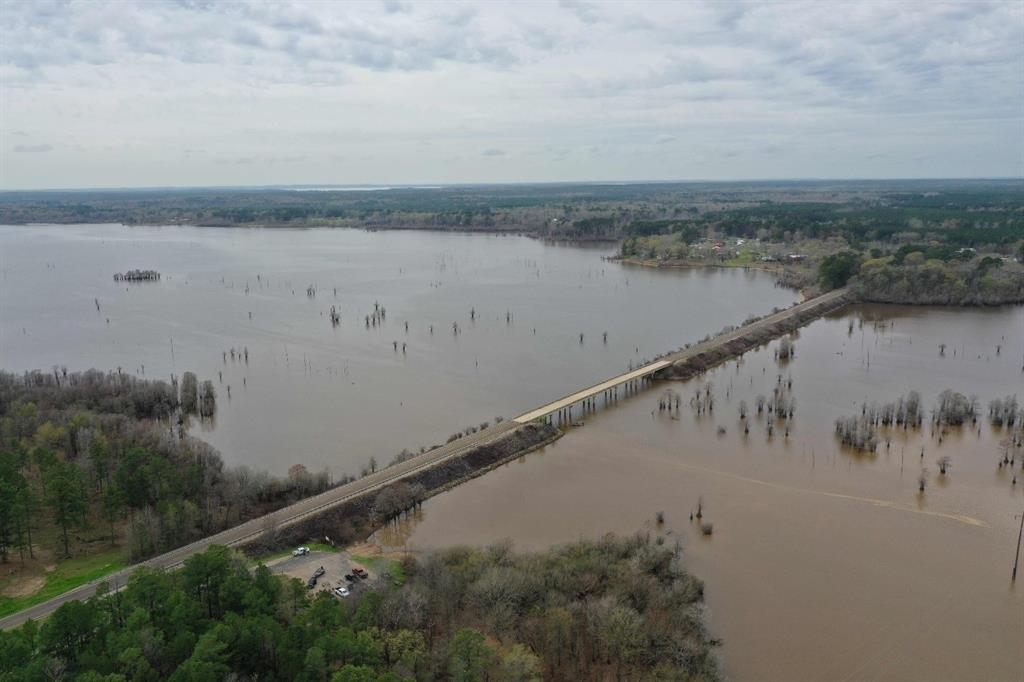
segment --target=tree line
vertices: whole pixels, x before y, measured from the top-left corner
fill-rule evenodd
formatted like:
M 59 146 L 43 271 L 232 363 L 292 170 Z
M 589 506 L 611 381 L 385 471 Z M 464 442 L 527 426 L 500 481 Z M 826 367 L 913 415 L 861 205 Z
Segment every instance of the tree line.
M 216 407 L 213 384 L 186 372 L 180 381 L 169 382 L 142 379 L 117 372 L 70 373 L 58 368 L 52 372 L 0 373 L 0 561 L 33 559 L 39 546 L 46 543 L 60 556 L 96 551 L 123 542 L 130 559 L 137 560 L 177 547 L 328 488 L 328 475 L 303 472 L 283 480 L 245 469 L 225 467 L 218 451 L 186 433 L 192 415 L 211 416 Z
M 583 541 L 535 554 L 517 554 L 507 542 L 482 549 L 459 548 L 403 560 L 404 586 L 379 585 L 344 601 L 325 591 L 312 598 L 302 581 L 274 576 L 263 564 L 251 570 L 245 558 L 219 545 L 189 559 L 179 572 L 140 568 L 130 577 L 126 589 L 63 605 L 47 620 L 0 633 L 0 678 L 14 682 L 49 679 L 214 681 L 244 679 L 350 682 L 397 682 L 403 680 L 456 680 L 461 682 L 604 679 L 718 680 L 712 641 L 701 623 L 702 584 L 681 570 L 678 552 L 640 536 Z
M 779 241 L 840 235 L 855 245 L 874 240 L 890 241 L 912 233 L 930 240 L 932 235 L 958 246 L 1009 244 L 1019 240 L 1024 224 L 1024 194 L 1017 181 L 846 181 L 840 182 L 585 184 L 398 188 L 365 192 L 219 189 L 45 192 L 8 192 L 0 197 L 0 223 L 17 224 L 30 222 L 155 224 L 324 226 L 515 231 L 561 239 L 619 239 L 695 230 Z

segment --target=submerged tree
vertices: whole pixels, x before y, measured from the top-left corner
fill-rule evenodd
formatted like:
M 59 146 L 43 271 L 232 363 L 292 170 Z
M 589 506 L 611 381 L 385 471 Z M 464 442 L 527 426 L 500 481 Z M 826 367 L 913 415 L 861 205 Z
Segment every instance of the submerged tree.
M 216 406 L 216 394 L 212 381 L 208 380 L 202 382 L 199 399 L 199 413 L 201 417 L 207 418 L 211 417 L 215 414 Z
M 1018 404 L 1016 395 L 1011 395 L 1001 399 L 992 400 L 989 405 L 989 418 L 992 424 L 999 427 L 1007 426 L 1013 427 L 1018 418 Z
M 960 393 L 947 389 L 939 395 L 938 402 L 933 411 L 933 418 L 937 424 L 953 426 L 958 426 L 976 417 L 976 407 L 973 401 Z
M 190 414 L 195 414 L 198 408 L 198 383 L 196 375 L 192 372 L 186 371 L 182 376 L 180 387 L 180 403 L 184 412 Z
M 795 349 L 791 337 L 787 336 L 780 340 L 776 353 L 776 358 L 780 360 L 788 360 L 793 357 Z
M 836 419 L 836 433 L 842 443 L 860 452 L 872 452 L 876 450 L 878 441 L 873 422 L 868 415 L 863 415 Z

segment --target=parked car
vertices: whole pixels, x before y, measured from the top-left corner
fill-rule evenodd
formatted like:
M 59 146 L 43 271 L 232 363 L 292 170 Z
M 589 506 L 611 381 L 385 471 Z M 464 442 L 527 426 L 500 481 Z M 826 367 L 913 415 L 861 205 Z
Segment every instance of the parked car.
M 309 553 L 309 548 L 304 546 L 295 549 L 292 553 L 293 557 L 303 556 Z
M 313 589 L 317 584 L 318 580 L 317 576 L 314 575 L 314 576 L 310 578 L 307 582 L 307 589 Z
M 350 582 L 358 582 L 359 578 L 355 575 L 350 573 L 344 575 L 345 580 L 349 581 Z
M 322 565 L 314 572 L 313 576 L 314 578 L 318 578 L 324 575 L 325 573 L 325 569 Z
M 345 598 L 350 595 L 350 590 L 344 586 L 340 586 L 333 590 L 334 594 L 340 597 Z
M 352 573 L 362 579 L 366 579 L 369 577 L 367 571 L 361 567 L 355 565 L 352 569 Z

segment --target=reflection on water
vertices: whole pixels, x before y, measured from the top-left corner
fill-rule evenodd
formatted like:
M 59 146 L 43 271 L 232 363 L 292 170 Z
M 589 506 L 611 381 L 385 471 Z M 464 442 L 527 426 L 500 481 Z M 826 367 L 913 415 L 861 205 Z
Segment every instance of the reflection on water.
M 420 549 L 512 537 L 520 547 L 536 547 L 611 531 L 625 533 L 646 529 L 682 543 L 688 567 L 706 582 L 709 625 L 723 641 L 724 668 L 736 680 L 1024 680 L 1024 584 L 1009 583 L 1020 513 L 1024 512 L 1024 448 L 1016 450 L 1014 468 L 997 466 L 1008 434 L 986 423 L 933 432 L 927 423 L 937 395 L 946 388 L 977 395 L 984 414 L 991 399 L 1024 392 L 1024 307 L 978 310 L 864 307 L 811 324 L 795 338 L 795 358 L 781 367 L 774 357 L 779 341 L 693 381 L 671 385 L 683 396 L 680 410 L 658 411 L 663 384 L 593 416 L 553 445 L 427 501 L 418 517 L 378 533 L 381 543 Z M 861 455 L 836 445 L 834 419 L 860 413 L 862 403 L 894 401 L 911 390 L 920 391 L 927 414 L 923 430 L 881 429 L 878 451 Z M 769 396 L 782 376 L 796 401 L 788 438 L 779 421 L 769 439 L 766 416 L 753 409 L 758 394 Z M 697 415 L 688 403 L 696 389 L 712 383 L 713 412 Z M 690 516 L 700 500 L 714 533 L 706 538 Z M 740 400 L 751 407 L 749 434 L 738 417 Z M 935 462 L 946 455 L 953 459 L 945 477 Z M 926 484 L 924 494 L 917 491 L 922 470 Z M 658 510 L 666 513 L 663 527 L 655 521 Z
M 567 247 L 511 236 L 343 230 L 93 226 L 0 227 L 0 366 L 9 370 L 94 367 L 164 378 L 190 370 L 214 382 L 218 392 L 217 420 L 195 425 L 195 432 L 221 450 L 226 461 L 282 474 L 295 462 L 316 470 L 327 465 L 336 473 L 355 473 L 373 457 L 383 464 L 400 451 L 444 442 L 451 433 L 501 415 L 507 418 L 624 370 L 629 364 L 696 340 L 721 327 L 793 302 L 794 293 L 773 287 L 769 275 L 735 270 L 658 271 L 602 262 L 611 247 Z M 163 276 L 157 283 L 114 283 L 113 274 L 136 268 L 158 270 Z M 387 312 L 383 323 L 368 328 L 365 321 L 377 303 Z M 330 307 L 340 309 L 339 324 L 331 325 Z

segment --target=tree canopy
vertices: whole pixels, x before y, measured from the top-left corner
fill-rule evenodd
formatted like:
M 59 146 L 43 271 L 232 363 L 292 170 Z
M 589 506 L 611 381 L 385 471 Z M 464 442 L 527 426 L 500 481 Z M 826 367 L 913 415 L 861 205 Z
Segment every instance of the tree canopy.
M 400 587 L 382 583 L 344 600 L 324 591 L 311 598 L 303 583 L 274 576 L 264 565 L 251 570 L 245 558 L 221 546 L 190 558 L 178 573 L 138 568 L 122 592 L 100 594 L 86 602 L 67 602 L 42 624 L 31 622 L 13 631 L 0 632 L 0 679 L 10 682 L 61 679 L 117 681 L 168 679 L 178 681 L 244 679 L 355 682 L 398 682 L 404 680 L 457 680 L 466 682 L 607 679 L 717 680 L 711 642 L 700 623 L 701 584 L 680 570 L 677 550 L 655 545 L 645 536 L 575 543 L 538 554 L 515 554 L 506 543 L 482 549 L 458 548 L 402 561 L 408 581 Z

